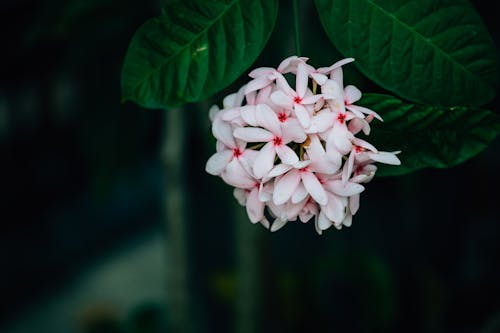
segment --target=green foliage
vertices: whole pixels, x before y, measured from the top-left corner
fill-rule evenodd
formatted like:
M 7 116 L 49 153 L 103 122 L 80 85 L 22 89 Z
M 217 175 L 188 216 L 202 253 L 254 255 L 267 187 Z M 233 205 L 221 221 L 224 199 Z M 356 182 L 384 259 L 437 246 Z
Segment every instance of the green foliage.
M 399 157 L 402 162 L 401 166 L 381 166 L 378 174 L 385 175 L 397 175 L 428 167 L 447 168 L 463 162 L 481 152 L 500 132 L 500 117 L 488 110 L 474 109 L 463 107 L 439 107 L 409 104 L 391 96 L 378 94 L 365 94 L 359 104 L 377 111 L 384 119 L 383 123 L 376 121 L 372 122 L 372 132 L 369 139 L 376 146 L 388 151 L 395 150 L 403 150 Z
M 381 86 L 411 101 L 425 104 L 447 106 L 479 106 L 491 101 L 495 94 L 498 81 L 497 53 L 491 37 L 484 26 L 481 19 L 469 2 L 464 0 L 315 0 L 321 21 L 330 39 L 345 56 L 356 58 L 356 64 L 365 75 Z
M 162 15 L 149 20 L 137 30 L 131 41 L 124 63 L 122 75 L 122 99 L 134 101 L 144 107 L 153 108 L 173 106 L 204 99 L 226 87 L 243 73 L 255 60 L 262 50 L 273 29 L 277 14 L 278 0 L 225 0 L 223 1 L 194 1 L 176 2 L 165 7 Z

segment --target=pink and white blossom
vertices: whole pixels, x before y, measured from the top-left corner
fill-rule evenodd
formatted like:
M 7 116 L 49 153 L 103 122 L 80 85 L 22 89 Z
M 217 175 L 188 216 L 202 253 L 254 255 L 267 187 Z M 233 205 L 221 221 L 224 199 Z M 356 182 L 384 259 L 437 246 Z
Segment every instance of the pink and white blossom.
M 307 63 L 308 58 L 293 56 L 286 59 L 276 68 L 266 67 L 255 69 L 248 75 L 253 79 L 235 93 L 224 97 L 222 111 L 216 105 L 210 109 L 209 116 L 212 123 L 212 133 L 217 140 L 215 154 L 210 157 L 206 165 L 206 172 L 220 177 L 228 184 L 234 187 L 234 196 L 241 205 L 245 207 L 251 223 L 260 223 L 272 232 L 279 230 L 290 222 L 299 220 L 303 223 L 313 223 L 319 234 L 333 226 L 337 229 L 351 226 L 353 216 L 359 211 L 361 194 L 365 189 L 365 184 L 372 180 L 377 170 L 375 163 L 399 165 L 398 152 L 380 151 L 367 141 L 356 136 L 360 132 L 370 135 L 370 121 L 383 119 L 375 112 L 357 104 L 362 95 L 359 89 L 351 85 L 344 86 L 342 66 L 355 60 L 351 58 L 340 60 L 329 67 L 315 68 Z M 295 76 L 295 89 L 291 88 L 287 80 L 291 76 Z

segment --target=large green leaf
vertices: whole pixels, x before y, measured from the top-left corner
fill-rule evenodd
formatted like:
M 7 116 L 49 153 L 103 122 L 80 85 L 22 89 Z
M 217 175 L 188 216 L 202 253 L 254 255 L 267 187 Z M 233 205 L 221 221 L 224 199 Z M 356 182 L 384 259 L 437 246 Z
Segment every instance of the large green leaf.
M 359 104 L 367 107 L 379 113 L 385 122 L 374 120 L 368 141 L 372 142 L 377 148 L 386 151 L 401 150 L 402 152 L 399 156 L 402 162 L 401 166 L 381 166 L 379 174 L 388 175 L 397 175 L 428 167 L 445 168 L 453 166 L 466 161 L 480 152 L 500 133 L 500 117 L 487 110 L 458 107 L 437 107 L 409 104 L 391 96 L 378 94 L 365 94 Z
M 131 41 L 125 60 L 122 73 L 122 100 L 131 100 L 145 107 L 155 108 L 179 105 L 204 99 L 226 87 L 246 70 L 260 53 L 272 31 L 277 14 L 278 0 L 226 0 L 214 1 L 178 1 L 167 6 L 160 17 L 151 19 L 138 29 Z
M 488 102 L 495 96 L 498 80 L 497 52 L 491 37 L 484 26 L 481 19 L 470 3 L 465 0 L 315 0 L 321 21 L 330 39 L 345 56 L 356 58 L 356 64 L 363 73 L 381 86 L 411 101 L 426 104 L 448 106 L 462 105 L 467 106 L 479 106 Z

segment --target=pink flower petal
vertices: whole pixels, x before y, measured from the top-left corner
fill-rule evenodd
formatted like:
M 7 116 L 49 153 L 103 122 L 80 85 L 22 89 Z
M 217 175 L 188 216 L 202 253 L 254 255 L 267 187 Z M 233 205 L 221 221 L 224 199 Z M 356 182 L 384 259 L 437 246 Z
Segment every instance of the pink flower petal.
M 296 84 L 296 92 L 298 96 L 302 99 L 304 96 L 306 92 L 308 85 L 308 74 L 305 63 L 299 63 L 297 67 Z
M 320 85 L 322 85 L 326 82 L 328 78 L 325 74 L 317 73 L 311 73 L 311 76 L 316 83 Z
M 255 102 L 255 104 L 266 104 L 270 102 L 270 96 L 272 92 L 272 88 L 274 88 L 270 85 L 267 86 L 260 90 L 256 97 Z
M 345 100 L 347 103 L 348 104 L 352 104 L 360 99 L 362 95 L 361 91 L 356 87 L 352 85 L 349 85 L 344 88 L 344 92 Z
M 352 215 L 355 215 L 359 209 L 360 203 L 360 195 L 358 194 L 356 195 L 354 195 L 349 198 L 349 209 Z
M 320 94 L 315 94 L 317 95 L 312 95 L 304 97 L 302 100 L 301 104 L 304 105 L 308 105 L 316 103 L 318 101 L 324 97 Z
M 303 128 L 300 124 L 297 119 L 292 118 L 288 118 L 282 126 L 282 138 L 284 143 L 288 143 L 294 141 L 292 142 L 301 143 L 303 142 L 308 138 Z
M 304 200 L 308 195 L 308 193 L 306 189 L 302 183 L 299 183 L 299 184 L 295 190 L 291 198 L 291 202 L 294 203 L 298 203 Z
M 264 218 L 264 211 L 265 203 L 261 202 L 258 197 L 258 189 L 254 187 L 251 191 L 247 199 L 246 206 L 247 213 L 251 222 L 253 223 L 257 223 L 258 222 Z
M 352 215 L 350 214 L 346 214 L 346 215 L 343 221 L 342 222 L 343 225 L 347 227 L 350 227 L 352 224 Z
M 282 218 L 278 217 L 279 218 L 276 218 L 271 227 L 270 231 L 273 232 L 277 231 L 286 225 L 288 221 L 286 218 Z
M 233 132 L 231 125 L 228 123 L 223 121 L 220 117 L 216 116 L 213 123 L 212 128 L 212 132 L 215 138 L 216 138 L 222 142 L 227 146 L 230 148 L 234 148 L 236 145 L 232 132 Z
M 206 169 L 205 167 L 206 172 L 212 175 L 220 175 L 224 170 L 229 162 L 231 161 L 233 153 L 232 150 L 224 150 L 224 151 L 216 153 L 210 157 L 208 161 L 207 160 Z
M 333 181 L 329 181 L 325 186 L 325 188 L 331 192 L 336 194 L 340 196 L 348 197 L 354 195 L 356 195 L 364 191 L 364 187 L 362 185 L 352 182 L 345 182 L 345 183 L 340 180 L 335 180 Z
M 254 163 L 253 170 L 254 175 L 259 179 L 260 179 L 267 175 L 272 168 L 273 168 L 276 152 L 274 148 L 273 143 L 269 142 L 262 147 L 257 156 Z
M 352 149 L 352 145 L 351 141 L 352 135 L 347 129 L 346 124 L 340 124 L 339 122 L 335 122 L 333 128 L 329 134 L 327 141 L 331 141 L 340 153 L 347 154 Z
M 294 169 L 285 174 L 275 182 L 275 185 L 273 195 L 273 202 L 277 205 L 281 205 L 288 201 L 291 197 L 296 189 L 301 179 L 300 174 L 299 176 L 299 171 Z
M 247 142 L 266 142 L 270 141 L 275 137 L 272 133 L 266 130 L 261 128 L 249 127 L 244 127 L 242 128 L 236 128 L 234 131 L 234 137 L 243 140 Z
M 377 153 L 368 153 L 368 155 L 372 160 L 383 163 L 393 165 L 399 165 L 402 163 L 401 162 L 395 154 L 387 152 L 379 152 Z
M 348 109 L 354 112 L 354 110 L 361 112 L 365 114 L 372 115 L 376 118 L 381 121 L 383 121 L 382 117 L 375 112 L 365 107 L 360 106 L 356 105 L 349 105 Z
M 270 172 L 268 174 L 266 178 L 273 178 L 282 175 L 294 167 L 291 165 L 283 164 L 279 164 L 275 166 L 274 166 Z
M 370 133 L 370 127 L 368 122 L 363 119 L 359 118 L 354 118 L 349 122 L 348 126 L 348 129 L 354 136 L 362 130 L 365 135 L 369 135 Z
M 358 138 L 353 138 L 351 142 L 355 145 L 371 151 L 374 152 L 378 152 L 378 150 L 372 145 L 368 142 L 362 139 Z
M 333 126 L 335 119 L 336 115 L 328 110 L 324 109 L 312 117 L 310 126 L 307 130 L 307 133 L 320 133 L 325 131 Z
M 246 205 L 247 197 L 247 190 L 238 188 L 234 188 L 233 193 L 233 194 L 237 201 L 241 206 L 245 206 Z
M 299 122 L 304 129 L 308 128 L 310 125 L 310 116 L 308 112 L 304 106 L 299 104 L 295 104 L 294 107 L 294 111 L 297 118 Z
M 267 86 L 272 83 L 273 80 L 270 77 L 266 76 L 260 76 L 250 81 L 246 86 L 245 90 L 245 94 L 249 94 L 249 93 L 263 88 Z
M 305 57 L 290 56 L 282 61 L 278 67 L 278 72 L 282 73 L 295 72 L 298 64 L 302 62 L 306 62 L 309 58 Z
M 271 94 L 270 98 L 272 102 L 279 106 L 281 106 L 288 109 L 292 108 L 293 104 L 293 99 L 282 91 L 281 90 L 277 90 Z
M 345 216 L 345 211 L 347 203 L 347 199 L 345 198 L 339 197 L 335 195 L 330 193 L 328 196 L 328 203 L 322 207 L 322 212 L 327 216 L 329 220 L 334 221 L 336 224 L 341 223 Z
M 323 212 L 322 211 L 319 215 L 317 223 L 318 229 L 321 230 L 317 232 L 320 234 L 322 233 L 320 231 L 326 230 L 331 227 L 332 223 L 331 222 Z
M 275 148 L 276 152 L 280 159 L 282 163 L 292 165 L 298 162 L 299 160 L 298 156 L 296 155 L 295 151 L 286 145 L 282 144 L 283 145 L 275 146 Z
M 258 104 L 256 107 L 255 114 L 258 125 L 265 128 L 273 133 L 273 134 L 281 136 L 281 124 L 275 112 L 268 106 L 264 104 Z
M 317 203 L 321 205 L 325 205 L 328 201 L 327 194 L 323 187 L 314 174 L 310 172 L 301 172 L 301 178 L 306 189 L 311 196 Z
M 293 99 L 296 95 L 296 93 L 289 85 L 287 81 L 283 75 L 279 74 L 277 74 L 276 77 L 276 85 L 278 89 L 278 91 L 282 91 L 285 95 L 289 96 L 293 102 Z
M 350 177 L 352 173 L 353 169 L 355 153 L 356 152 L 352 151 L 351 152 L 347 161 L 345 162 L 342 173 L 342 180 L 345 184 Z
M 220 176 L 226 183 L 235 187 L 247 189 L 253 188 L 256 182 L 246 171 L 241 165 L 237 159 L 233 159 L 227 166 L 224 172 L 222 172 Z
M 269 67 L 261 67 L 253 70 L 248 74 L 250 78 L 255 78 L 272 74 L 277 71 L 273 68 Z
M 249 125 L 254 126 L 258 126 L 258 123 L 256 117 L 256 106 L 254 105 L 247 105 L 240 108 L 240 115 L 245 122 Z

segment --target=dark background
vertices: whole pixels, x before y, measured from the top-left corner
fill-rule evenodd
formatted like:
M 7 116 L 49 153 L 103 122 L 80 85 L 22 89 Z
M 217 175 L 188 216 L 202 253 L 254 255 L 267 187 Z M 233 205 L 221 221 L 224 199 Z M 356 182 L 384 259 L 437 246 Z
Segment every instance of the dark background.
M 120 70 L 131 36 L 141 23 L 160 12 L 161 1 L 113 0 L 57 0 L 47 1 L 5 0 L 0 3 L 2 50 L 0 54 L 0 185 L 2 197 L 0 215 L 0 332 L 53 332 L 40 314 L 48 303 L 70 298 L 96 270 L 113 270 L 112 261 L 128 262 L 129 255 L 149 242 L 169 243 L 169 236 L 163 205 L 168 196 L 164 189 L 171 182 L 169 170 L 162 161 L 161 148 L 168 119 L 163 110 L 144 110 L 131 103 L 120 104 Z M 253 292 L 258 295 L 258 309 L 251 320 L 262 332 L 308 332 L 317 330 L 343 332 L 500 332 L 500 236 L 497 192 L 500 184 L 499 139 L 484 152 L 462 165 L 446 170 L 425 170 L 396 178 L 375 178 L 362 196 L 361 207 L 351 228 L 317 236 L 312 225 L 293 223 L 274 235 L 258 226 L 249 226 L 259 268 Z M 204 171 L 205 160 L 214 152 L 213 139 L 209 138 L 208 106 L 246 81 L 245 77 L 211 101 L 184 107 L 183 115 L 186 126 L 184 185 L 189 215 L 187 240 L 189 273 L 188 282 L 194 305 L 193 319 L 201 332 L 235 331 L 237 304 L 243 298 L 236 287 L 241 281 L 237 271 L 243 260 L 238 254 L 237 228 L 234 219 L 234 205 L 230 188 Z M 120 313 L 114 304 L 74 304 L 75 320 L 52 314 L 73 324 L 72 332 L 145 332 L 168 331 L 172 314 L 165 310 L 163 299 L 169 297 L 160 287 L 157 297 L 145 298 Z M 302 51 L 314 66 L 327 66 L 342 58 L 323 35 L 311 1 L 301 1 Z M 282 4 L 275 33 L 256 65 L 275 66 L 293 51 L 291 9 L 287 1 Z M 162 280 L 168 264 L 156 266 L 148 252 L 128 269 L 136 275 L 157 274 L 154 281 Z M 473 2 L 499 46 L 495 4 L 485 1 Z M 346 82 L 355 83 L 367 92 L 382 92 L 352 67 L 346 72 Z M 118 295 L 131 294 L 129 290 L 120 290 L 120 276 L 110 282 Z M 146 278 L 135 283 L 137 290 L 148 287 Z M 498 113 L 498 98 L 486 107 Z

